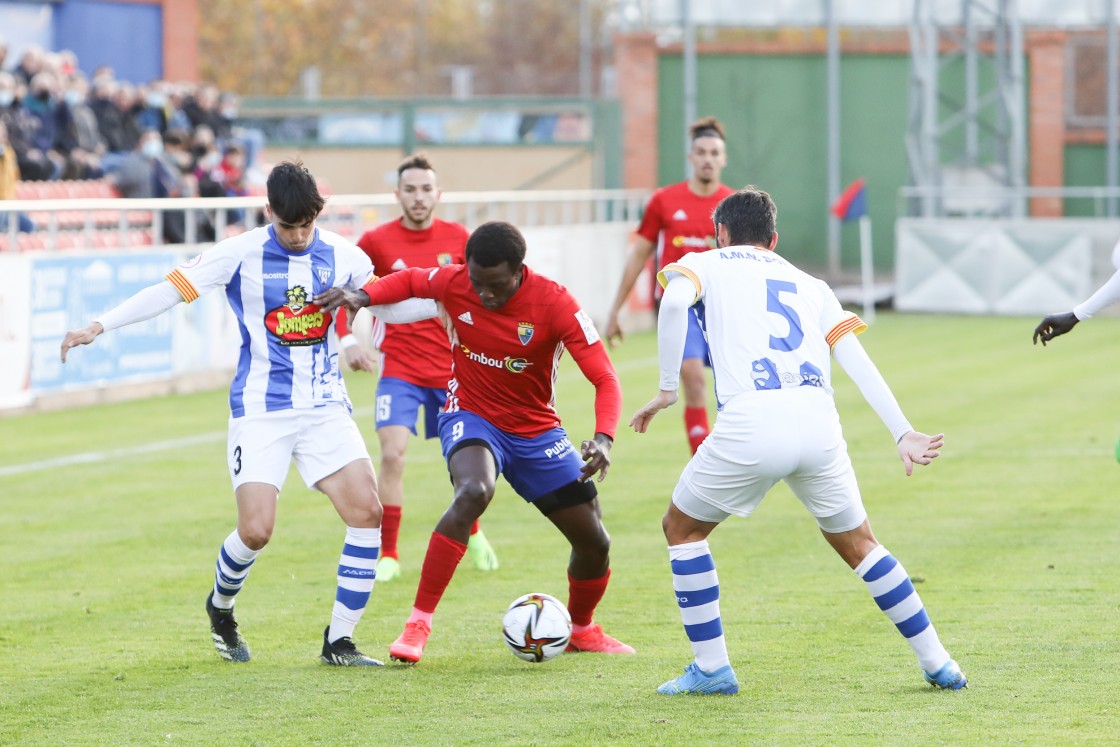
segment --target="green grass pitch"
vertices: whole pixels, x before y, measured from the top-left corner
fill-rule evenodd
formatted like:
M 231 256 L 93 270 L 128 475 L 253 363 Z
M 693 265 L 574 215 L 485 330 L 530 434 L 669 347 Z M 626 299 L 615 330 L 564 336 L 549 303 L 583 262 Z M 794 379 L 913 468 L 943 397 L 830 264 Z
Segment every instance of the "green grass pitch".
M 566 599 L 566 545 L 551 525 L 502 485 L 483 523 L 503 565 L 491 575 L 462 564 L 436 615 L 433 635 L 422 664 L 360 671 L 330 668 L 318 662 L 322 628 L 329 619 L 343 526 L 328 503 L 291 473 L 281 499 L 276 531 L 238 600 L 239 619 L 255 658 L 245 666 L 220 662 L 212 648 L 203 606 L 219 544 L 234 525 L 235 511 L 224 463 L 226 393 L 218 391 L 0 419 L 0 744 L 103 745 L 892 744 L 1113 744 L 1120 740 L 1120 541 L 1120 467 L 1112 456 L 1120 427 L 1120 320 L 1095 319 L 1045 349 L 1029 342 L 1036 320 L 884 314 L 862 338 L 917 429 L 947 433 L 943 457 L 907 479 L 885 429 L 842 372 L 834 370 L 838 401 L 864 498 L 880 541 L 906 565 L 946 646 L 970 676 L 967 692 L 939 692 L 925 685 L 909 649 L 784 486 L 774 490 L 751 520 L 730 519 L 711 539 L 721 581 L 723 622 L 742 691 L 735 697 L 667 698 L 655 686 L 679 673 L 691 656 L 673 598 L 660 518 L 687 454 L 679 407 L 660 415 L 647 435 L 637 436 L 624 425 L 657 386 L 655 339 L 637 334 L 612 353 L 623 383 L 624 410 L 610 475 L 600 488 L 605 522 L 613 538 L 613 579 L 596 620 L 640 652 L 634 657 L 567 655 L 539 666 L 515 659 L 501 642 L 500 619 L 507 604 L 522 593 L 540 590 Z M 401 580 L 378 585 L 355 638 L 361 649 L 382 659 L 408 614 L 428 536 L 450 497 L 449 483 L 436 441 L 413 441 L 407 466 Z M 573 441 L 592 435 L 591 388 L 568 359 L 558 385 L 558 404 Z M 348 377 L 363 433 L 376 456 L 372 377 L 356 373 Z M 94 461 L 27 470 L 23 465 L 94 452 Z

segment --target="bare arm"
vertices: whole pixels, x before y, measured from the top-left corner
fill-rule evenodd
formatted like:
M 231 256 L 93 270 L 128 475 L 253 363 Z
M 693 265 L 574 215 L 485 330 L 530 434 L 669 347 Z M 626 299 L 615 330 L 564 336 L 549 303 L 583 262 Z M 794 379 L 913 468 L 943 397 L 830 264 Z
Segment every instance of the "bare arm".
M 637 279 L 653 254 L 656 245 L 641 235 L 635 235 L 618 289 L 609 317 L 605 336 L 609 345 L 613 346 L 622 340 L 624 336 L 618 322 L 618 314 L 626 303 Z

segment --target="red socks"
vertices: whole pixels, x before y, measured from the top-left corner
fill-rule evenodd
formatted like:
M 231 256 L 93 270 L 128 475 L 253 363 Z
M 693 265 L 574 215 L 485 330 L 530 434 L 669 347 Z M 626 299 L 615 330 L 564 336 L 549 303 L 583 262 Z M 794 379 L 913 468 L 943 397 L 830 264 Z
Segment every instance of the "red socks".
M 687 437 L 692 453 L 695 454 L 699 446 L 705 439 L 709 433 L 708 411 L 703 407 L 685 407 L 684 412 L 684 418 Z
M 381 535 L 382 539 L 380 557 L 391 557 L 395 559 L 399 559 L 397 547 L 402 510 L 402 506 L 383 505 L 383 512 L 381 528 Z
M 467 551 L 466 545 L 433 531 L 423 563 L 420 580 L 414 604 L 417 609 L 429 613 L 434 612 L 459 563 Z
M 568 608 L 574 626 L 586 626 L 591 624 L 594 611 L 605 593 L 611 573 L 610 568 L 605 575 L 597 579 L 581 580 L 574 579 L 569 573 L 569 595 Z

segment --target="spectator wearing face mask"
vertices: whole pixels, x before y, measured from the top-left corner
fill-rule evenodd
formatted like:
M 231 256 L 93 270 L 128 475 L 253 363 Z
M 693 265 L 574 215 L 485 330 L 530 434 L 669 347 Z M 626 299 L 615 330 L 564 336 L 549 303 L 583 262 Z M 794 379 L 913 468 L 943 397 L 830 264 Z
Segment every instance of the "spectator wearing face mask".
M 123 198 L 157 198 L 182 196 L 183 188 L 182 176 L 176 164 L 165 157 L 162 137 L 157 130 L 151 129 L 142 132 L 135 149 L 108 178 Z M 164 211 L 162 239 L 168 243 L 185 243 L 185 221 L 181 211 Z
M 157 80 L 152 82 L 141 92 L 142 98 L 142 104 L 136 114 L 135 118 L 137 125 L 141 130 L 154 129 L 162 134 L 167 132 L 168 128 L 167 98 L 163 88 L 163 82 Z
M 66 126 L 66 112 L 60 105 L 57 93 L 57 79 L 52 73 L 42 72 L 35 75 L 28 87 L 28 94 L 23 101 L 23 106 L 34 120 L 34 131 L 29 134 L 32 148 L 46 156 L 53 165 L 49 179 L 58 179 L 62 177 L 66 163 L 66 157 L 60 145 L 60 136 Z
M 32 143 L 32 136 L 36 131 L 38 123 L 28 112 L 22 103 L 18 81 L 11 73 L 0 71 L 0 122 L 5 125 L 8 135 L 8 142 L 14 151 L 22 179 L 28 181 L 48 180 L 54 171 L 54 165 L 45 154 L 35 148 Z
M 100 132 L 96 116 L 87 100 L 88 84 L 83 76 L 78 75 L 71 79 L 63 93 L 63 105 L 68 113 L 66 118 L 67 126 L 61 137 L 61 143 L 68 156 L 64 179 L 93 179 L 101 177 L 104 173 L 101 160 L 106 151 L 106 143 Z

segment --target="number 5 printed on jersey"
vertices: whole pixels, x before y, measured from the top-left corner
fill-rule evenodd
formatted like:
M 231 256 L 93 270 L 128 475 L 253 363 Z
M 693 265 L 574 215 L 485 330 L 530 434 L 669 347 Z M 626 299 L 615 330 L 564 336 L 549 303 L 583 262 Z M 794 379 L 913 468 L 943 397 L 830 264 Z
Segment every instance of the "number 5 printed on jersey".
M 771 335 L 769 339 L 770 349 L 789 352 L 797 349 L 801 344 L 804 338 L 804 334 L 799 316 L 795 310 L 781 301 L 779 294 L 785 292 L 793 294 L 797 294 L 797 287 L 794 282 L 769 279 L 765 282 L 767 286 L 767 311 L 777 314 L 785 318 L 789 327 L 789 333 L 784 337 L 775 337 Z
M 767 283 L 767 311 L 777 314 L 785 319 L 789 328 L 788 334 L 783 337 L 769 336 L 769 347 L 774 350 L 788 352 L 797 349 L 802 343 L 804 336 L 800 318 L 795 309 L 782 302 L 779 294 L 783 292 L 797 294 L 796 283 L 768 278 Z M 762 390 L 773 389 L 780 389 L 782 385 L 781 378 L 773 361 L 768 358 L 762 358 L 752 362 L 752 376 L 756 389 Z

